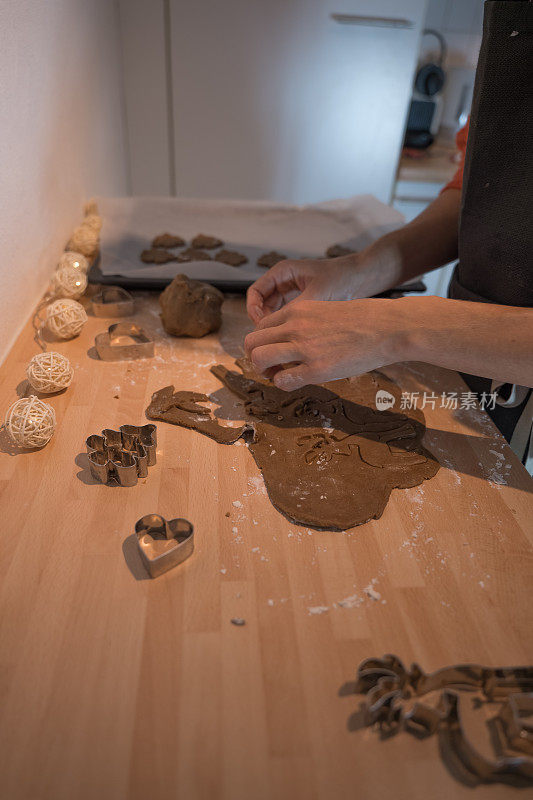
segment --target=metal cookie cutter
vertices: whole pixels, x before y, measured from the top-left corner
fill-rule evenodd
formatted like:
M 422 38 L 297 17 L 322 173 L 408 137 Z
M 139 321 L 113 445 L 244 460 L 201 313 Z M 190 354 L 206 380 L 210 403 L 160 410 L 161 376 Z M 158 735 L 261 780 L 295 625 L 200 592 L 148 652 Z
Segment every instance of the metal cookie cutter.
M 155 578 L 186 560 L 192 553 L 194 549 L 194 530 L 192 525 L 188 520 L 181 518 L 168 520 L 157 514 L 148 514 L 136 522 L 135 529 L 139 551 L 143 562 L 151 577 Z
M 533 693 L 520 693 L 518 694 L 511 694 L 506 700 L 502 707 L 499 717 L 503 727 L 509 748 L 517 750 L 521 750 L 533 756 Z
M 108 331 L 98 334 L 95 338 L 95 347 L 100 359 L 108 361 L 128 360 L 153 357 L 154 353 L 154 341 L 150 339 L 142 328 L 133 323 L 120 322 L 109 326 Z
M 86 441 L 86 447 L 91 474 L 100 482 L 106 483 L 113 478 L 120 486 L 133 486 L 137 484 L 138 477 L 146 477 L 148 473 L 148 467 L 156 464 L 157 429 L 153 423 L 142 426 L 125 425 L 120 427 L 119 431 L 108 429 L 103 430 L 101 435 L 95 434 L 88 437 Z
M 131 294 L 121 287 L 117 286 L 103 286 L 92 298 L 92 310 L 95 317 L 113 317 L 128 316 L 134 313 L 134 299 Z
M 501 667 L 490 667 L 474 664 L 461 664 L 447 667 L 428 674 L 415 663 L 407 670 L 401 660 L 390 653 L 380 658 L 368 658 L 359 665 L 354 692 L 366 695 L 363 710 L 366 725 L 379 724 L 382 733 L 393 734 L 404 729 L 422 738 L 439 732 L 443 752 L 442 742 L 446 741 L 447 749 L 461 765 L 466 774 L 479 783 L 516 782 L 520 785 L 533 784 L 533 758 L 511 754 L 489 759 L 478 750 L 470 739 L 462 717 L 459 689 L 479 692 L 486 701 L 503 703 L 494 720 L 498 724 L 508 751 L 518 750 L 533 755 L 533 725 L 530 719 L 533 715 L 533 666 Z M 436 691 L 441 691 L 436 707 L 415 699 L 410 710 L 405 709 L 403 702 Z

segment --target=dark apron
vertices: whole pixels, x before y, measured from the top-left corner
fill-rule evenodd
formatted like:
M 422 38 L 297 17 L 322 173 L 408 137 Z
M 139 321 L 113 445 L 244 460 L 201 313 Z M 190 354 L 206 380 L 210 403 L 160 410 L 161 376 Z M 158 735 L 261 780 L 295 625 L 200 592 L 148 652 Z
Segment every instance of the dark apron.
M 450 298 L 525 307 L 533 307 L 533 3 L 522 0 L 490 1 L 485 3 L 483 38 L 477 67 L 464 171 L 459 231 L 459 261 L 452 276 L 448 293 Z M 533 414 L 532 392 L 529 388 L 506 386 L 499 388 L 498 406 L 488 412 L 507 440 L 511 441 L 517 425 L 521 425 L 523 438 L 524 414 L 530 418 L 529 431 Z M 489 379 L 462 375 L 471 389 L 479 393 L 495 391 L 496 387 Z

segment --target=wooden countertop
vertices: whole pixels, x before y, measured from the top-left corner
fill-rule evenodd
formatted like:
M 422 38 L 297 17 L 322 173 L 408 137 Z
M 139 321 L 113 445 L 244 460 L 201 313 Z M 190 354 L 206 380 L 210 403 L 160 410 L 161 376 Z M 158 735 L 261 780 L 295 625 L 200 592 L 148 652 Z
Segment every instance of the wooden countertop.
M 16 452 L 2 433 L 0 459 L 1 518 L 0 597 L 0 781 L 5 799 L 74 800 L 239 798 L 401 800 L 471 798 L 473 790 L 455 781 L 440 759 L 436 737 L 422 741 L 404 733 L 383 741 L 373 729 L 351 730 L 360 698 L 339 693 L 364 658 L 390 652 L 430 670 L 466 660 L 495 666 L 533 663 L 533 483 L 484 413 L 426 408 L 426 443 L 443 464 L 436 478 L 412 490 L 394 491 L 381 519 L 343 533 L 317 532 L 291 524 L 273 508 L 265 494 L 259 472 L 245 446 L 222 446 L 195 432 L 158 422 L 158 462 L 134 489 L 94 484 L 84 454 L 85 436 L 126 423 L 141 424 L 152 392 L 172 382 L 177 388 L 212 391 L 220 387 L 208 368 L 219 361 L 231 366 L 247 326 L 241 299 L 227 300 L 221 334 L 198 340 L 170 339 L 161 330 L 154 296 L 139 296 L 137 320 L 157 336 L 155 359 L 105 364 L 94 357 L 94 336 L 112 322 L 91 317 L 78 339 L 48 345 L 71 358 L 76 372 L 71 388 L 48 400 L 57 412 L 58 428 L 50 444 L 39 452 Z M 135 521 L 144 514 L 156 511 L 168 517 L 186 516 L 196 525 L 196 551 L 187 562 L 154 581 L 147 578 L 132 546 Z M 0 372 L 2 410 L 24 391 L 25 366 L 37 349 L 28 323 Z M 418 363 L 387 369 L 404 390 L 465 391 L 456 374 Z M 513 787 L 477 787 L 475 798 L 510 798 L 518 795 Z M 232 616 L 247 620 L 242 628 L 230 624 Z M 379 600 L 364 591 L 371 585 Z

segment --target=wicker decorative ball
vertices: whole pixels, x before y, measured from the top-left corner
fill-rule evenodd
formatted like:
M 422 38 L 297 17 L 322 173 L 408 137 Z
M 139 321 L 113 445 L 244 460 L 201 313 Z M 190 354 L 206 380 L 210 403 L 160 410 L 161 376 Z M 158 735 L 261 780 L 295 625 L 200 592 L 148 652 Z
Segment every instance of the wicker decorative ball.
M 52 277 L 51 283 L 55 296 L 75 299 L 80 297 L 85 291 L 87 287 L 87 278 L 85 274 L 78 269 L 68 266 L 58 268 Z
M 75 229 L 67 245 L 67 250 L 78 252 L 91 259 L 96 255 L 99 245 L 99 239 L 98 232 L 89 225 L 82 224 Z
M 63 355 L 53 351 L 39 353 L 32 358 L 26 369 L 27 376 L 30 383 L 35 390 L 44 393 L 51 393 L 60 391 L 67 388 L 70 384 L 72 380 L 74 372 L 69 360 Z
M 8 409 L 5 416 L 5 429 L 12 440 L 16 445 L 29 448 L 42 447 L 48 443 L 54 432 L 56 424 L 55 411 L 51 406 L 37 398 L 34 394 L 15 401 Z
M 50 304 L 46 310 L 46 318 L 44 323 L 50 332 L 62 339 L 69 339 L 78 335 L 81 331 L 87 319 L 87 315 L 82 305 L 76 301 L 71 299 L 58 299 Z
M 57 268 L 59 270 L 64 267 L 70 267 L 86 274 L 89 269 L 89 263 L 86 257 L 80 253 L 78 253 L 71 251 L 63 253 L 59 260 Z
M 87 215 L 84 220 L 83 225 L 98 233 L 100 232 L 102 225 L 102 218 L 97 214 L 93 213 Z

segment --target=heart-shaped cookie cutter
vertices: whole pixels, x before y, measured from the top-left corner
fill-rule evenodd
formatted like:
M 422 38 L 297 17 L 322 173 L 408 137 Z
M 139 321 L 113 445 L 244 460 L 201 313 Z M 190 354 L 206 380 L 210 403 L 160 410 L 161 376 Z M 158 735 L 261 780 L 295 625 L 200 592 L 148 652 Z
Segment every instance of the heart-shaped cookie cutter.
M 146 477 L 148 473 L 148 468 L 156 463 L 157 431 L 155 424 L 148 424 L 143 426 L 124 425 L 117 431 L 110 429 L 103 430 L 101 435 L 96 434 L 89 436 L 86 440 L 86 448 L 91 473 L 95 479 L 103 483 L 108 483 L 112 478 L 121 486 L 135 486 L 139 477 Z
M 99 334 L 95 338 L 95 347 L 100 359 L 108 361 L 129 360 L 153 357 L 154 353 L 154 341 L 148 337 L 144 329 L 134 323 L 121 322 L 112 324 L 107 331 Z
M 121 287 L 117 286 L 103 286 L 91 299 L 93 315 L 97 317 L 115 317 L 128 316 L 134 313 L 134 298 L 130 293 Z
M 192 553 L 194 549 L 194 527 L 188 520 L 181 518 L 167 520 L 159 514 L 147 514 L 137 521 L 135 529 L 139 551 L 143 562 L 151 577 L 155 578 L 186 560 Z

